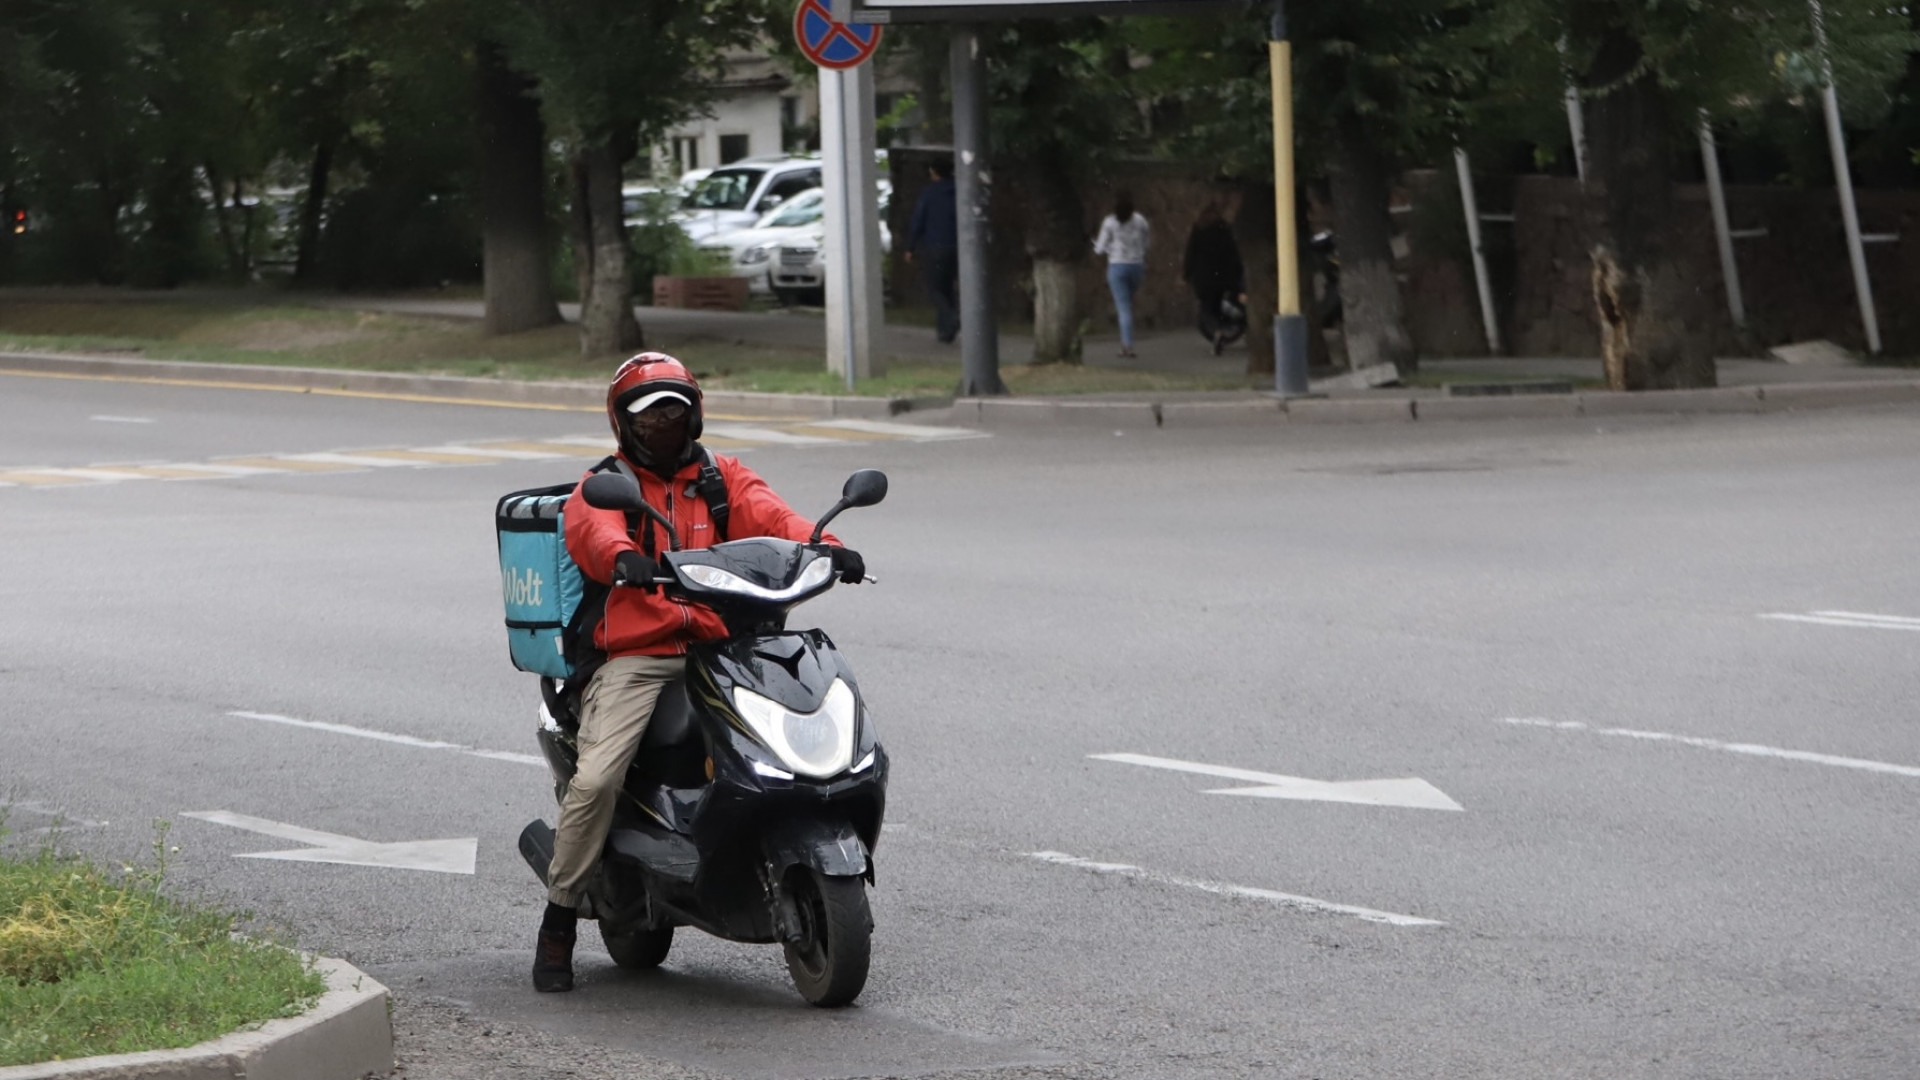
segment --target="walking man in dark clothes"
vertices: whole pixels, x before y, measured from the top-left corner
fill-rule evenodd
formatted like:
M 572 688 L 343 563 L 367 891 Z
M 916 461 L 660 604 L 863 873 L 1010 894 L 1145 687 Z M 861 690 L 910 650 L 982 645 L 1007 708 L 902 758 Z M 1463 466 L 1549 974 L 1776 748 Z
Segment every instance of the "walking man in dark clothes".
M 926 288 L 936 307 L 936 336 L 941 343 L 953 343 L 959 331 L 956 192 L 951 161 L 937 160 L 929 166 L 930 184 L 921 192 L 912 215 L 905 255 L 907 262 L 919 264 Z
M 1230 299 L 1244 303 L 1243 265 L 1229 224 L 1218 201 L 1207 203 L 1189 236 L 1183 262 L 1182 276 L 1195 294 L 1197 305 L 1197 328 L 1213 344 L 1216 355 L 1244 329 L 1244 315 L 1236 320 L 1226 318 L 1223 302 Z

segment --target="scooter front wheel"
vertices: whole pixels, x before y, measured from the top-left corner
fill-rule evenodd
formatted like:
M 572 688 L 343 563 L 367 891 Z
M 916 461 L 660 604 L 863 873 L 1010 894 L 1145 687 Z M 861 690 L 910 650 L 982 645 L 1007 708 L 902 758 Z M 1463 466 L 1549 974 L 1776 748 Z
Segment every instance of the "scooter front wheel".
M 862 990 L 869 971 L 872 922 L 864 881 L 856 877 L 828 877 L 812 869 L 794 868 L 786 883 L 799 915 L 801 941 L 785 943 L 787 966 L 796 987 L 808 1003 L 822 1007 L 838 1007 L 852 1002 Z
M 655 930 L 636 928 L 624 931 L 611 931 L 605 922 L 600 922 L 600 931 L 603 943 L 616 965 L 624 969 L 637 970 L 649 969 L 659 966 L 669 954 L 673 938 L 673 927 L 669 926 Z

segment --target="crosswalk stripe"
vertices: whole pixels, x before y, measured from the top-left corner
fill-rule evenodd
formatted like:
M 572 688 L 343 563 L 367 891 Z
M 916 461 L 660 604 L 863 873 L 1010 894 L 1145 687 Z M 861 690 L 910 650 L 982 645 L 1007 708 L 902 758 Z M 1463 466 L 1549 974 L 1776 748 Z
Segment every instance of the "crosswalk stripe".
M 897 422 L 846 418 L 809 422 L 805 427 L 833 431 L 858 431 L 891 438 L 925 440 L 965 439 L 985 437 L 987 433 L 968 429 L 938 427 Z
M 353 452 L 353 456 L 379 458 L 414 463 L 471 465 L 479 463 L 472 456 L 425 450 L 399 449 L 359 450 Z
M 219 464 L 241 468 L 250 468 L 273 472 L 331 472 L 350 471 L 355 467 L 344 464 L 271 457 L 221 458 Z M 207 473 L 202 472 L 195 474 L 202 478 L 207 478 Z M 205 468 L 200 466 L 182 466 L 189 469 Z
M 708 424 L 702 438 L 702 442 L 709 441 L 708 434 L 733 439 L 745 440 L 751 443 L 767 443 L 797 446 L 830 444 L 841 440 L 818 436 L 804 435 L 766 427 L 725 424 Z
M 224 479 L 253 476 L 356 471 L 371 469 L 495 464 L 510 461 L 556 461 L 602 457 L 613 450 L 612 440 L 603 434 L 496 440 L 414 447 L 379 447 L 227 457 L 207 461 L 142 464 L 99 463 L 82 466 L 19 466 L 0 469 L 0 487 L 59 487 L 148 480 Z M 787 447 L 838 446 L 890 440 L 927 440 L 983 437 L 985 433 L 882 421 L 854 420 L 797 421 L 755 417 L 714 417 L 722 422 L 708 424 L 701 441 L 713 449 L 735 451 L 770 445 Z
M 0 472 L 0 479 L 16 485 L 33 486 L 50 486 L 87 483 L 87 479 L 50 471 L 23 471 Z

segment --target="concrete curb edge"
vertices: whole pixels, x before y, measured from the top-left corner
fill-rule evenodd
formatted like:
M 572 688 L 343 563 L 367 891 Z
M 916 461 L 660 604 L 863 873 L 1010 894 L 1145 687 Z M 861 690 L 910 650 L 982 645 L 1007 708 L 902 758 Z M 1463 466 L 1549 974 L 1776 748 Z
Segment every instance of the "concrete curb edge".
M 329 987 L 313 1007 L 300 1016 L 268 1021 L 255 1029 L 237 1032 L 187 1048 L 95 1057 L 22 1066 L 0 1067 L 0 1080 L 231 1080 L 349 1080 L 393 1069 L 393 1037 L 387 988 L 342 959 L 315 958 L 314 963 Z
M 283 389 L 292 392 L 379 394 L 497 405 L 522 405 L 596 412 L 604 407 L 605 386 L 589 382 L 544 382 L 335 369 L 166 361 L 90 354 L 0 351 L 0 367 L 42 373 Z M 750 412 L 760 417 L 806 420 L 840 418 L 883 419 L 909 412 L 944 409 L 953 403 L 950 396 L 891 398 L 711 391 L 704 395 L 710 413 Z
M 890 398 L 714 391 L 705 395 L 710 414 L 744 413 L 763 419 L 828 420 L 835 418 L 883 419 L 918 412 L 931 421 L 978 427 L 1074 426 L 1080 425 L 1187 428 L 1253 424 L 1339 424 L 1454 420 L 1578 418 L 1724 413 L 1760 413 L 1920 401 L 1920 377 L 1896 377 L 1883 380 L 1793 383 L 1631 393 L 1585 392 L 1570 394 L 1451 398 L 1387 394 L 1365 397 L 1282 399 L 1271 397 L 1105 401 L 1064 398 L 950 397 Z M 285 368 L 40 352 L 0 352 L 0 367 L 55 375 L 94 376 L 308 392 L 389 395 L 450 402 L 599 412 L 605 390 L 592 383 L 540 382 L 331 369 Z

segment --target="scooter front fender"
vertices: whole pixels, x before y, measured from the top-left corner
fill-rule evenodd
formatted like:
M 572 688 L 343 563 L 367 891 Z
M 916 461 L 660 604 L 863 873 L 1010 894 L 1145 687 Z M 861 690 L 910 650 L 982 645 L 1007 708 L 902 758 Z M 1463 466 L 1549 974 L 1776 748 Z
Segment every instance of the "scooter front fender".
M 850 824 L 844 821 L 801 818 L 784 822 L 768 833 L 762 844 L 776 881 L 783 878 L 790 867 L 805 866 L 829 877 L 860 877 L 872 882 L 872 866 L 866 846 Z

